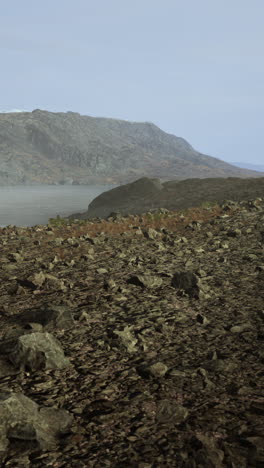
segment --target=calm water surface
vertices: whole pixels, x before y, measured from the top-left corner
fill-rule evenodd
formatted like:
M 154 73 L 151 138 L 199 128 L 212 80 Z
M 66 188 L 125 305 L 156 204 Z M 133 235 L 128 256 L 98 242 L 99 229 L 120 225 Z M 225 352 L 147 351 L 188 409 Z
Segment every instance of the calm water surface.
M 88 204 L 97 196 L 101 193 L 110 189 L 113 186 L 105 185 L 75 186 L 18 186 L 0 187 L 0 226 L 14 225 L 21 226 L 32 226 L 38 224 L 46 224 L 50 217 L 56 217 L 57 215 L 66 216 L 70 214 L 87 210 Z

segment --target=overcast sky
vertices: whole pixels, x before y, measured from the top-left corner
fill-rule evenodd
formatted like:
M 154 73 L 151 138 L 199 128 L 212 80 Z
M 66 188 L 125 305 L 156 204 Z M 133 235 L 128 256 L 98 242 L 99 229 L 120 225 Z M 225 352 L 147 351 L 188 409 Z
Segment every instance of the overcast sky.
M 1 82 L 0 111 L 15 109 L 31 110 L 38 108 L 53 111 L 75 111 L 86 115 L 110 117 L 138 121 L 152 121 L 166 131 L 185 138 L 199 151 L 229 161 L 241 161 L 264 164 L 263 122 L 264 116 L 264 0 L 22 0 L 9 0 L 1 4 L 0 26 Z

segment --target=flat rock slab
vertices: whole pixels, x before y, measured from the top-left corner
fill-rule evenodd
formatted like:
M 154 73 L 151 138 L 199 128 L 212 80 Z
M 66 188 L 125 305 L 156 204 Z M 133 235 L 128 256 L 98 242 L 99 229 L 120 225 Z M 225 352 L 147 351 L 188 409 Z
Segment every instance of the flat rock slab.
M 133 275 L 129 278 L 127 282 L 130 284 L 134 284 L 134 285 L 143 287 L 144 288 L 157 288 L 161 286 L 163 281 L 162 282 L 162 278 L 152 275 L 148 274 L 145 274 L 141 275 Z

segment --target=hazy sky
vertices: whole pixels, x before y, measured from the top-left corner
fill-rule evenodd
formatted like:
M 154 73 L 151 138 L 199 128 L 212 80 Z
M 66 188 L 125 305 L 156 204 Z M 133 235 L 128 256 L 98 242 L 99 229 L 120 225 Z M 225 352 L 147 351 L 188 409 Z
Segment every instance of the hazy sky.
M 38 108 L 54 111 L 75 111 L 86 115 L 110 117 L 138 121 L 152 121 L 166 131 L 185 138 L 199 151 L 229 161 L 244 161 L 264 164 L 263 122 L 264 118 L 264 0 L 22 0 L 9 0 L 1 4 L 0 26 L 1 86 L 0 110 L 20 109 L 31 110 Z

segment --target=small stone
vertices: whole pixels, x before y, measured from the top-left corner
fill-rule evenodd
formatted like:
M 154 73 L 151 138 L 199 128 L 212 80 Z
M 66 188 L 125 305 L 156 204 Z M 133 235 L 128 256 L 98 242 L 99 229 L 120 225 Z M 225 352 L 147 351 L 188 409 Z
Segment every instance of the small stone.
M 107 290 L 111 290 L 116 288 L 116 284 L 114 280 L 110 278 L 111 279 L 106 280 L 104 283 L 104 288 Z
M 233 230 L 231 228 L 227 233 L 227 235 L 230 237 L 237 237 L 241 236 L 241 230 L 237 228 Z
M 134 275 L 130 277 L 127 281 L 129 284 L 135 284 L 133 285 L 149 288 L 157 288 L 161 286 L 163 282 L 162 278 L 155 276 L 147 274 L 143 274 L 145 275 Z
M 257 311 L 257 313 L 260 319 L 262 319 L 263 322 L 264 320 L 264 310 L 261 310 Z
M 148 229 L 143 231 L 144 237 L 146 237 L 148 239 L 154 240 L 159 234 L 155 229 L 151 228 Z
M 58 246 L 62 244 L 63 242 L 63 238 L 55 238 L 54 241 L 55 245 L 59 245 Z
M 196 274 L 200 277 L 206 277 L 207 275 L 207 274 L 204 270 L 199 268 L 196 272 Z
M 241 325 L 234 326 L 229 330 L 233 333 L 237 334 L 242 332 L 251 328 L 251 325 L 249 324 L 243 324 Z
M 198 313 L 196 317 L 197 322 L 204 326 L 210 323 L 208 319 L 204 316 L 202 314 Z
M 185 244 L 189 243 L 188 242 L 187 238 L 183 236 L 183 237 L 180 238 L 180 242 Z
M 161 423 L 166 423 L 170 422 L 176 425 L 180 425 L 181 424 L 185 421 L 189 414 L 187 408 L 186 408 L 181 405 L 176 404 L 174 401 L 166 399 L 163 399 L 165 400 L 161 400 L 158 404 L 157 413 L 157 421 Z
M 11 262 L 20 262 L 24 259 L 23 258 L 20 254 L 15 252 L 16 253 L 10 253 L 8 256 L 8 257 Z
M 108 270 L 104 268 L 99 268 L 95 271 L 99 274 L 104 274 L 108 273 Z
M 136 346 L 138 342 L 137 338 L 135 338 L 135 336 L 131 332 L 133 329 L 133 327 L 126 326 L 123 330 L 114 330 L 114 334 L 118 335 L 121 341 L 126 348 L 129 353 L 133 353 L 136 352 Z
M 168 368 L 165 364 L 161 362 L 157 362 L 149 367 L 149 370 L 151 374 L 155 377 L 162 377 L 167 373 L 168 369 Z

